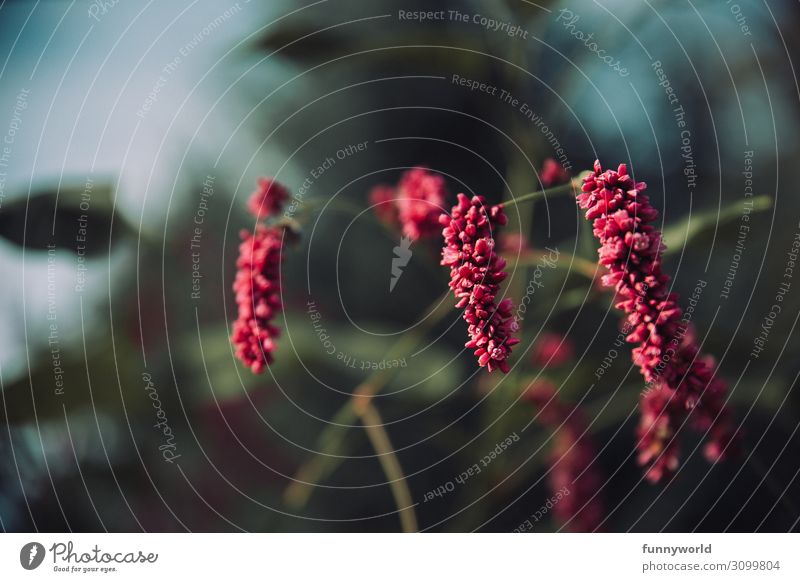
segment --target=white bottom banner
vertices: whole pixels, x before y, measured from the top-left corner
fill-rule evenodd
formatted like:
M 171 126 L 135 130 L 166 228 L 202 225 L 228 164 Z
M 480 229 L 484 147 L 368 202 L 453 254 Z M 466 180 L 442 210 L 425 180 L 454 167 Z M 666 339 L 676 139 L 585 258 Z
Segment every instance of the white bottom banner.
M 522 580 L 710 580 L 772 581 L 800 579 L 797 556 L 799 537 L 790 534 L 529 534 L 339 534 L 5 534 L 0 537 L 0 572 L 5 580 L 117 580 L 168 579 L 172 576 L 201 575 L 202 579 L 257 580 L 392 581 L 454 579 L 459 581 Z

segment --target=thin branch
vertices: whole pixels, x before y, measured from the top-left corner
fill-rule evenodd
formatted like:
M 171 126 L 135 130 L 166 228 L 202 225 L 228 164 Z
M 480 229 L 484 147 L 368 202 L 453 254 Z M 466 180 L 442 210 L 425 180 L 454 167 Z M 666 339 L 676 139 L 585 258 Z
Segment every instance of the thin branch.
M 392 492 L 397 507 L 402 529 L 406 533 L 416 532 L 418 528 L 413 500 L 401 466 L 384 426 L 383 421 L 378 411 L 370 400 L 361 400 L 356 408 L 357 413 L 361 419 L 368 437 L 377 455 Z
M 359 402 L 369 402 L 389 381 L 399 368 L 389 368 L 373 372 L 355 388 L 350 398 L 337 412 L 330 423 L 322 432 L 317 441 L 317 454 L 300 468 L 295 475 L 294 479 L 287 487 L 284 493 L 284 500 L 291 508 L 298 509 L 306 505 L 315 487 L 342 462 L 343 457 L 338 454 L 347 431 L 358 418 L 356 410 Z M 408 333 L 403 335 L 388 351 L 384 359 L 391 360 L 410 352 L 425 334 L 448 313 L 452 310 L 452 303 L 448 301 L 449 289 L 432 304 L 433 310 L 421 323 Z
M 562 185 L 525 194 L 516 198 L 503 202 L 504 207 L 514 206 L 523 202 L 540 199 L 548 195 L 551 196 L 564 193 L 574 193 L 581 185 L 585 176 L 589 175 L 589 172 L 583 172 L 576 177 Z

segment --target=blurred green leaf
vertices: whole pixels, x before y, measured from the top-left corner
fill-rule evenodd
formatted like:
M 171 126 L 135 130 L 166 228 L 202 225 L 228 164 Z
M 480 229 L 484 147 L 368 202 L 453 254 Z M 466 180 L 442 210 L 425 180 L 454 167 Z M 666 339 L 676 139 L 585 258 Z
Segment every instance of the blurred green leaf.
M 111 343 L 105 343 L 100 350 L 88 354 L 86 359 L 60 359 L 57 368 L 49 352 L 30 360 L 43 363 L 30 371 L 30 376 L 25 375 L 10 383 L 5 384 L 0 406 L 4 409 L 0 417 L 12 424 L 52 418 L 63 418 L 64 412 L 91 405 L 99 409 L 109 409 L 122 406 L 123 402 L 117 378 L 118 373 L 123 386 L 124 406 L 128 412 L 150 402 L 143 390 L 141 399 L 125 389 L 125 385 L 131 385 L 135 391 L 139 378 L 139 371 L 134 366 L 133 359 L 126 357 L 115 358 Z M 118 345 L 118 354 L 127 353 L 125 349 Z M 57 386 L 56 381 L 64 385 Z
M 307 64 L 324 62 L 355 54 L 360 61 L 366 60 L 386 66 L 390 63 L 406 68 L 412 68 L 421 63 L 439 65 L 449 71 L 464 67 L 471 67 L 475 70 L 486 69 L 487 58 L 477 52 L 463 49 L 484 49 L 482 38 L 478 35 L 463 34 L 455 30 L 444 30 L 440 27 L 427 29 L 416 27 L 413 32 L 413 42 L 409 42 L 408 34 L 383 26 L 381 19 L 370 20 L 345 27 L 335 25 L 324 27 L 307 19 L 282 23 L 278 28 L 272 28 L 252 45 L 251 50 L 277 55 L 285 59 Z M 353 26 L 361 27 L 370 34 L 353 33 Z M 438 46 L 457 47 L 457 50 L 431 50 Z M 402 50 L 375 50 L 381 47 L 402 47 Z M 374 34 L 376 29 L 381 29 L 381 34 Z
M 0 209 L 0 236 L 19 246 L 31 250 L 46 250 L 48 244 L 54 244 L 60 248 L 75 249 L 79 239 L 83 245 L 86 256 L 92 256 L 108 250 L 112 218 L 112 189 L 109 184 L 88 182 L 49 190 L 45 189 L 32 193 L 30 197 L 21 197 L 5 202 Z M 81 232 L 79 228 L 84 228 L 87 232 Z
M 666 246 L 665 255 L 673 254 L 691 243 L 694 238 L 718 225 L 741 218 L 743 211 L 743 201 L 736 201 L 724 207 L 718 211 L 714 209 L 692 213 L 683 220 L 664 229 L 663 234 L 663 241 Z M 773 203 L 772 198 L 766 194 L 752 198 L 753 207 L 752 212 L 759 212 L 771 208 Z
M 337 351 L 355 360 L 354 367 L 347 366 L 335 356 L 325 353 L 305 313 L 285 312 L 285 321 L 280 323 L 281 327 L 288 326 L 291 331 L 291 344 L 285 332 L 282 338 L 281 353 L 271 368 L 276 378 L 285 378 L 301 371 L 302 364 L 292 352 L 299 354 L 306 366 L 320 371 L 327 366 L 332 372 L 340 372 L 352 378 L 351 387 L 355 386 L 371 372 L 382 369 L 395 368 L 396 375 L 393 383 L 398 387 L 398 397 L 430 401 L 442 398 L 452 390 L 463 371 L 461 363 L 456 358 L 457 352 L 447 348 L 440 342 L 421 351 L 415 350 L 387 359 L 387 353 L 396 343 L 398 336 L 370 334 L 354 329 L 350 323 L 325 320 L 325 330 L 334 339 Z M 271 381 L 269 376 L 257 376 L 252 374 L 233 356 L 228 329 L 223 326 L 202 326 L 201 346 L 196 331 L 186 335 L 180 345 L 182 361 L 202 361 L 193 371 L 192 385 L 197 388 L 193 395 L 201 402 L 213 397 L 208 385 L 210 377 L 214 397 L 220 401 L 241 397 L 243 388 L 250 391 Z M 403 391 L 399 388 L 414 386 Z M 440 373 L 446 368 L 447 374 Z

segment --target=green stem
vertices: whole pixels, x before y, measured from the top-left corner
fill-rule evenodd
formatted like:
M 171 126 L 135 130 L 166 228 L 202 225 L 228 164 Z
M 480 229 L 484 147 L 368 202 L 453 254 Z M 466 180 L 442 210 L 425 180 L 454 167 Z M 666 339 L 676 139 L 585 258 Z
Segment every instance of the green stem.
M 348 400 L 337 412 L 330 423 L 322 432 L 318 439 L 316 448 L 319 452 L 299 469 L 284 493 L 284 501 L 292 508 L 299 509 L 306 505 L 315 486 L 331 473 L 344 459 L 338 455 L 348 429 L 358 419 L 357 408 L 359 402 L 370 399 L 381 391 L 397 368 L 374 371 L 361 383 L 356 387 Z M 422 337 L 452 309 L 452 304 L 448 301 L 449 289 L 432 304 L 436 307 L 423 322 L 411 331 L 403 335 L 388 351 L 385 359 L 391 360 L 408 353 L 414 348 Z
M 416 532 L 418 528 L 413 500 L 401 466 L 384 426 L 381 416 L 370 400 L 359 402 L 356 410 L 364 426 L 367 435 L 377 455 L 393 495 L 403 531 L 409 533 Z
M 573 192 L 580 187 L 584 177 L 590 172 L 582 172 L 579 176 L 562 185 L 525 194 L 521 196 L 508 201 L 504 201 L 503 204 L 506 207 L 517 205 L 523 202 L 544 198 L 547 195 L 555 195 L 569 192 Z

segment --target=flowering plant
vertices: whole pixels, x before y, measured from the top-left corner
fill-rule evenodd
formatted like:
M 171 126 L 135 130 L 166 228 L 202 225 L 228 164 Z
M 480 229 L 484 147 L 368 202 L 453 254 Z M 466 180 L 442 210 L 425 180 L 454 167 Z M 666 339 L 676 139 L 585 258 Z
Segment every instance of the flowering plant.
M 678 295 L 670 290 L 670 277 L 663 271 L 664 237 L 654 224 L 659 215 L 645 194 L 646 184 L 634 181 L 623 163 L 615 170 L 604 170 L 598 160 L 592 169 L 573 179 L 550 159 L 542 172 L 542 181 L 555 187 L 492 205 L 484 196 L 458 193 L 450 210 L 443 211 L 449 195 L 443 176 L 419 166 L 404 172 L 397 186 L 375 185 L 368 195 L 376 218 L 391 231 L 401 233 L 405 241 L 442 239 L 440 264 L 449 270 L 448 286 L 468 330 L 464 346 L 473 352 L 478 368 L 509 375 L 513 368 L 540 370 L 539 376 L 570 366 L 576 357 L 572 339 L 547 330 L 535 343 L 529 358 L 514 359 L 522 319 L 516 315 L 512 286 L 505 287 L 509 266 L 502 253 L 519 264 L 542 255 L 520 233 L 504 232 L 509 222 L 505 208 L 536 200 L 546 194 L 573 193 L 600 244 L 596 266 L 580 259 L 579 266 L 586 277 L 600 276 L 602 286 L 614 292 L 614 306 L 625 314 L 624 338 L 633 345 L 630 356 L 643 377 L 636 447 L 647 480 L 661 482 L 679 468 L 679 433 L 687 421 L 707 435 L 706 456 L 713 463 L 735 452 L 737 440 L 730 409 L 726 404 L 726 384 L 719 376 L 711 357 L 701 352 L 692 326 L 680 307 Z M 280 274 L 286 236 L 295 233 L 277 218 L 290 193 L 274 180 L 262 178 L 247 205 L 257 222 L 253 232 L 243 231 L 235 285 L 238 313 L 232 337 L 237 357 L 257 375 L 273 364 L 279 330 L 271 321 L 282 308 Z M 579 405 L 566 403 L 551 381 L 542 376 L 520 390 L 520 401 L 532 404 L 538 425 L 554 432 L 548 483 L 558 504 L 552 508 L 554 518 L 573 531 L 598 531 L 604 523 L 601 489 L 603 478 L 587 420 Z M 389 374 L 372 375 L 353 391 L 348 410 L 361 420 L 377 453 L 388 458 L 384 464 L 405 529 L 417 529 L 411 493 L 373 400 Z M 297 485 L 287 491 L 289 501 L 308 498 Z

